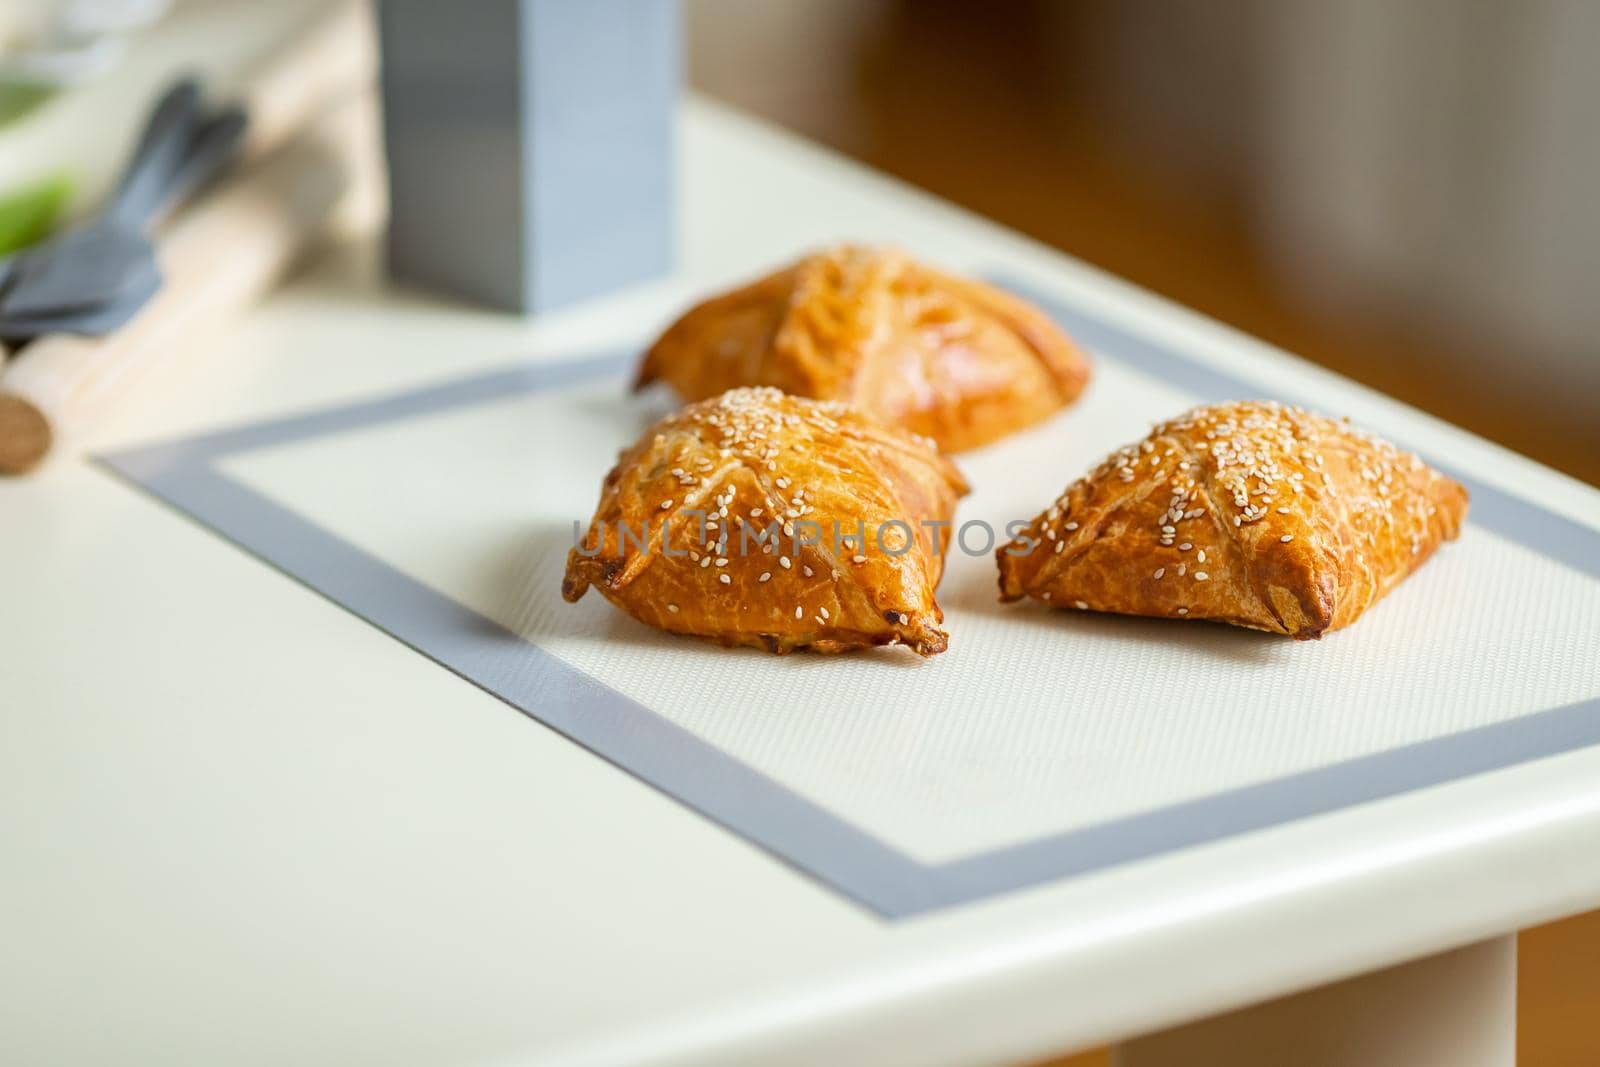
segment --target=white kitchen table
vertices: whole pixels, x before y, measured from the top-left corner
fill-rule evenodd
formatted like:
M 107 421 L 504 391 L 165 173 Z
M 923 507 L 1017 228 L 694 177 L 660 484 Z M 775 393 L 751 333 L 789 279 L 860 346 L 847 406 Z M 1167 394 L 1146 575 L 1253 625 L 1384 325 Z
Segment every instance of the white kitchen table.
M 271 300 L 144 392 L 85 448 L 0 492 L 0 1061 L 21 1064 L 1005 1064 L 1121 1041 L 1123 1063 L 1510 1063 L 1516 929 L 1600 906 L 1600 694 L 1582 652 L 1600 653 L 1593 602 L 1600 493 L 815 147 L 691 97 L 681 121 L 680 269 L 669 279 L 532 321 L 383 285 L 370 238 L 330 248 Z M 845 239 L 892 242 L 1035 295 L 1094 350 L 1102 378 L 1064 425 L 1099 448 L 1117 432 L 1115 400 L 1153 390 L 1310 398 L 1471 475 L 1481 540 L 1450 547 L 1350 635 L 1397 635 L 1388 650 L 1338 669 L 1375 670 L 1482 559 L 1515 559 L 1529 576 L 1492 590 L 1522 635 L 1498 667 L 1527 699 L 1498 715 L 1424 674 L 1348 737 L 1326 722 L 1296 749 L 1239 754 L 1239 721 L 1161 720 L 1198 733 L 1150 754 L 1180 785 L 1104 783 L 1064 798 L 1056 780 L 1097 766 L 998 768 L 983 752 L 1023 761 L 1002 720 L 1039 693 L 997 689 L 971 760 L 912 708 L 885 725 L 863 708 L 934 678 L 961 687 L 963 627 L 1026 626 L 1137 659 L 1149 637 L 1293 684 L 1301 647 L 1211 627 L 1033 615 L 1001 624 L 951 582 L 953 650 L 925 668 L 908 657 L 768 660 L 638 633 L 596 600 L 568 608 L 550 581 L 570 534 L 520 528 L 550 467 L 571 468 L 590 500 L 611 454 L 581 437 L 639 417 L 620 385 L 639 344 L 689 300 L 815 246 Z M 755 695 L 771 668 L 820 687 L 844 671 L 863 712 L 768 721 L 750 705 L 702 722 L 671 703 L 708 687 L 726 655 Z M 1183 750 L 1233 775 L 1220 785 L 1183 764 Z M 1076 455 L 1044 479 L 1062 485 L 1083 466 Z M 1413 703 L 1432 717 L 1390 737 Z M 1287 689 L 1283 738 L 1300 737 Z

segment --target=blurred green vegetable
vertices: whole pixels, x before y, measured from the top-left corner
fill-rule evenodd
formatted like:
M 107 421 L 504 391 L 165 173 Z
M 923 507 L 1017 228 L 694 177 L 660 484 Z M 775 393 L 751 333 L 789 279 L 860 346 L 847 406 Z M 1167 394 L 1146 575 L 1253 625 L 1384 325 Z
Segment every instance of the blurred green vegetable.
M 43 84 L 22 82 L 0 82 L 0 127 L 21 119 L 31 113 L 56 92 L 55 87 Z
M 0 196 L 0 255 L 5 255 L 32 244 L 46 236 L 55 226 L 72 193 L 72 183 L 66 175 L 58 174 Z

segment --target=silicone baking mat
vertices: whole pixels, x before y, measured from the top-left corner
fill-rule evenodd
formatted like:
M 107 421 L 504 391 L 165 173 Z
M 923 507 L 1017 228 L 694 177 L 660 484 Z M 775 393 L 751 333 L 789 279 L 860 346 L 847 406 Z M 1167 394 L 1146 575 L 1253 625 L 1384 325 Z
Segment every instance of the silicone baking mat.
M 1350 806 L 1600 741 L 1600 534 L 1452 470 L 1474 493 L 1467 530 L 1353 628 L 1307 644 L 1214 625 L 1066 613 L 996 602 L 993 558 L 979 527 L 952 553 L 940 593 L 951 651 L 926 663 L 900 649 L 837 657 L 732 651 L 655 632 L 614 611 L 597 593 L 570 607 L 558 595 L 565 556 L 615 456 L 668 402 L 627 392 L 633 350 L 534 365 L 103 457 L 104 464 L 460 675 L 884 916 L 906 916 Z M 975 487 L 956 517 L 992 525 L 1030 516 L 1101 455 L 1193 403 L 1262 395 L 1261 390 L 1074 308 L 1031 295 L 1095 354 L 1098 375 L 1082 402 L 1055 420 L 958 460 Z

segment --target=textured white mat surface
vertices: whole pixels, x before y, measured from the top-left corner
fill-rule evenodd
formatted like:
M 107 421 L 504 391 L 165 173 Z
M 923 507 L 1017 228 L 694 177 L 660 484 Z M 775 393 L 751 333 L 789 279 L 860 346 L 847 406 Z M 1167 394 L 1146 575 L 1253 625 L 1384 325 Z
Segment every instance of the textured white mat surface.
M 575 519 L 587 523 L 603 472 L 667 400 L 629 396 L 621 379 L 610 380 L 431 413 L 224 458 L 221 469 L 272 500 L 438 591 L 507 627 L 894 847 L 926 863 L 943 862 L 1600 695 L 1600 582 L 1474 525 L 1352 629 L 1305 644 L 1224 627 L 1052 612 L 1030 605 L 998 605 L 991 554 L 952 553 L 939 596 L 952 640 L 950 652 L 925 663 L 901 649 L 838 657 L 733 651 L 657 633 L 620 614 L 595 593 L 575 608 L 560 600 L 560 578 Z M 1008 519 L 1029 517 L 1096 459 L 1194 400 L 1121 364 L 1102 359 L 1086 401 L 1046 425 L 959 460 L 974 487 L 956 519 L 984 519 L 1000 531 Z

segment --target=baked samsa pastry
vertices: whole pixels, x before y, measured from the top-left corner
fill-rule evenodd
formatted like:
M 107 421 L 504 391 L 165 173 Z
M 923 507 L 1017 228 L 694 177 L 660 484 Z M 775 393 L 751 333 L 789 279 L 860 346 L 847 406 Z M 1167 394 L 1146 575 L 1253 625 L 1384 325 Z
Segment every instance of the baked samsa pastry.
M 688 402 L 741 386 L 767 385 L 793 394 L 850 403 L 885 421 L 932 438 L 946 451 L 980 446 L 1046 418 L 1079 396 L 1090 374 L 1085 356 L 1047 316 L 1025 302 L 993 287 L 933 270 L 896 251 L 847 246 L 810 256 L 782 271 L 696 306 L 670 326 L 646 355 L 636 386 L 664 379 Z
M 653 425 L 607 475 L 589 532 L 569 554 L 562 595 L 574 603 L 594 584 L 607 599 L 642 622 L 662 629 L 782 653 L 803 647 L 827 653 L 898 642 L 927 657 L 945 650 L 948 641 L 933 593 L 942 573 L 944 540 L 930 523 L 947 523 L 967 486 L 956 468 L 929 441 L 881 424 L 843 405 L 794 397 L 770 388 L 737 389 L 682 409 Z
M 1466 489 L 1413 456 L 1340 422 L 1270 402 L 1241 402 L 1199 408 L 1154 429 L 1143 442 L 1119 450 L 1070 487 L 1013 542 L 997 551 L 1002 601 L 1031 597 L 1061 608 L 1218 621 L 1309 640 L 1350 624 L 1425 561 L 1442 542 L 1457 537 L 1469 504 Z

